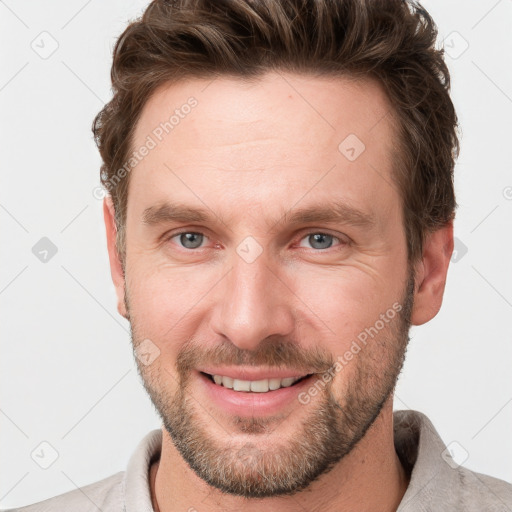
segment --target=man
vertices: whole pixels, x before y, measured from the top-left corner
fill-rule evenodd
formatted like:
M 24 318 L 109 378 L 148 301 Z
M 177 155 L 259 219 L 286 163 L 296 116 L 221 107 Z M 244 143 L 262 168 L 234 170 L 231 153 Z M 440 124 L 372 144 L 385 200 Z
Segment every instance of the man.
M 453 243 L 454 194 L 453 168 L 458 149 L 456 114 L 449 96 L 449 75 L 440 50 L 435 49 L 436 29 L 422 6 L 395 0 L 347 0 L 329 1 L 273 0 L 217 2 L 185 0 L 172 2 L 156 1 L 121 36 L 115 48 L 112 74 L 114 97 L 96 117 L 93 130 L 103 159 L 101 179 L 109 194 L 104 204 L 109 257 L 121 315 L 130 320 L 136 362 L 145 386 L 164 424 L 141 441 L 126 471 L 91 485 L 21 510 L 277 511 L 512 510 L 512 485 L 456 466 L 428 418 L 417 411 L 393 411 L 393 391 L 404 360 L 410 326 L 429 322 L 440 309 Z

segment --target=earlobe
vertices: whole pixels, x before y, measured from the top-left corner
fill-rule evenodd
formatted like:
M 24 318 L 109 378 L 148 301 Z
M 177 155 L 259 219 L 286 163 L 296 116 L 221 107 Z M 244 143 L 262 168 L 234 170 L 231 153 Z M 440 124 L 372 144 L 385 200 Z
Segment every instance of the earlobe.
M 116 290 L 118 311 L 123 317 L 128 318 L 125 303 L 125 279 L 123 267 L 117 247 L 117 227 L 115 221 L 115 211 L 111 196 L 106 196 L 103 203 L 103 209 L 107 241 L 107 246 L 109 257 L 110 267 L 112 279 Z
M 414 304 L 411 319 L 412 325 L 420 325 L 426 323 L 436 316 L 440 309 L 442 302 L 445 287 L 448 268 L 453 250 L 453 224 L 452 222 L 433 232 L 428 234 L 425 240 L 422 257 L 416 266 Z

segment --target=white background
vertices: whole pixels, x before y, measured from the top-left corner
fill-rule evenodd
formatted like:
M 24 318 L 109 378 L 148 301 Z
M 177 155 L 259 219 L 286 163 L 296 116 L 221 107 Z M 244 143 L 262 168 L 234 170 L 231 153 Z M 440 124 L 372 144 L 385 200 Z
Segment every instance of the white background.
M 129 456 L 141 438 L 160 423 L 140 383 L 132 355 L 127 322 L 117 314 L 115 296 L 109 272 L 100 200 L 91 193 L 98 186 L 100 160 L 89 130 L 94 116 L 110 97 L 109 77 L 112 46 L 129 19 L 139 16 L 146 2 L 83 0 L 45 2 L 8 0 L 0 2 L 1 63 L 0 72 L 1 173 L 0 206 L 1 238 L 0 293 L 2 335 L 0 427 L 2 432 L 1 443 L 0 507 L 13 507 L 43 500 L 124 470 Z M 511 221 L 512 217 L 511 127 L 512 103 L 512 1 L 508 0 L 425 2 L 449 48 L 454 98 L 462 130 L 462 151 L 456 170 L 456 189 L 459 206 L 455 234 L 468 251 L 451 265 L 442 312 L 428 325 L 413 329 L 406 365 L 397 387 L 395 409 L 411 408 L 427 414 L 446 443 L 457 441 L 458 458 L 467 454 L 466 467 L 512 482 L 512 339 Z M 53 465 L 43 471 L 30 456 L 43 440 L 51 444 L 60 455 Z M 31 251 L 42 237 L 48 237 L 57 247 L 57 254 L 44 264 Z M 58 43 L 56 51 L 44 60 L 30 45 L 47 52 Z

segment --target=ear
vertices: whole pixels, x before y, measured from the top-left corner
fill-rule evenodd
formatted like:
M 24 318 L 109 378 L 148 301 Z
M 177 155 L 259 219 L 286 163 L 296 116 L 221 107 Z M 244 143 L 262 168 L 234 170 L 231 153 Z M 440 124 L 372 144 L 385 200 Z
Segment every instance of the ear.
M 107 240 L 107 245 L 112 279 L 115 287 L 117 298 L 117 305 L 118 311 L 123 317 L 128 318 L 124 299 L 125 295 L 125 278 L 120 256 L 118 252 L 116 239 L 117 233 L 117 229 L 115 221 L 115 212 L 113 203 L 111 197 L 107 195 L 104 200 L 103 205 L 103 209 Z
M 449 224 L 427 235 L 424 245 L 422 257 L 416 266 L 414 303 L 412 312 L 411 321 L 412 325 L 420 325 L 426 323 L 436 316 L 440 309 L 442 302 L 445 286 L 448 268 L 453 250 L 454 246 L 453 235 L 453 221 Z

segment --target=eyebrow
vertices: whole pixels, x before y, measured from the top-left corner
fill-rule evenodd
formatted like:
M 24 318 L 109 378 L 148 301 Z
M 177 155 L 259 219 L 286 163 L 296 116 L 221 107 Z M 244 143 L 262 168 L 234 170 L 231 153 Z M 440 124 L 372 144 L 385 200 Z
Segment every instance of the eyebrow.
M 317 205 L 293 209 L 283 213 L 277 221 L 265 220 L 271 231 L 283 225 L 288 225 L 292 226 L 317 222 L 346 224 L 370 229 L 376 225 L 376 219 L 374 215 L 360 210 L 347 204 L 338 202 L 331 202 Z M 214 214 L 211 210 L 200 208 L 193 208 L 186 205 L 177 203 L 173 204 L 164 203 L 159 205 L 149 207 L 144 210 L 142 217 L 143 223 L 149 226 L 173 222 L 219 222 L 226 224 L 220 216 Z
M 211 215 L 206 210 L 191 208 L 187 206 L 179 204 L 175 204 L 163 203 L 163 204 L 145 209 L 142 216 L 143 223 L 150 226 L 168 222 L 205 222 L 210 219 Z
M 331 202 L 320 205 L 298 208 L 287 212 L 274 224 L 273 229 L 277 226 L 284 224 L 294 225 L 311 223 L 316 222 L 321 222 L 347 224 L 359 227 L 370 228 L 376 225 L 376 220 L 373 214 L 365 212 L 347 204 L 339 202 Z

